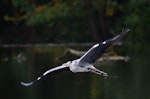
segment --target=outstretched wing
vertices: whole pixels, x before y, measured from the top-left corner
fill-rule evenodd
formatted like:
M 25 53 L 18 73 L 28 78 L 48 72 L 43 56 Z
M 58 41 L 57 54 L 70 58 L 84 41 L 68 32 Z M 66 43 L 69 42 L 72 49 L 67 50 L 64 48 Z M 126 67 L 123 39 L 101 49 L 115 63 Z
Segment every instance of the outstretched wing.
M 79 60 L 80 60 L 79 63 L 88 63 L 92 64 L 95 63 L 96 60 L 101 57 L 101 56 L 106 50 L 107 49 L 114 43 L 119 40 L 127 34 L 127 32 L 131 31 L 128 29 L 122 29 L 122 32 L 118 35 L 112 38 L 107 40 L 94 45 L 94 46 L 87 51 Z
M 64 65 L 53 68 L 49 70 L 44 73 L 42 74 L 44 75 L 42 75 L 33 81 L 28 83 L 22 82 L 21 81 L 21 85 L 28 86 L 29 86 L 40 80 L 41 80 L 50 75 L 53 75 L 64 71 L 68 71 L 69 69 L 69 67 L 67 66 L 62 66 Z

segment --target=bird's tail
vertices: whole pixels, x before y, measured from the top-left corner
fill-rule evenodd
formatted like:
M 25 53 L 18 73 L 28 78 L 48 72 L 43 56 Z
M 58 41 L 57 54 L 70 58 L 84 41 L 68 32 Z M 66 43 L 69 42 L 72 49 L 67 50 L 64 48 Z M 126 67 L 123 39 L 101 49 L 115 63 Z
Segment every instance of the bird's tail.
M 60 66 L 59 66 L 46 71 L 47 72 L 43 73 L 44 74 L 38 77 L 38 78 L 33 81 L 28 83 L 24 82 L 21 82 L 21 85 L 26 86 L 30 86 L 38 81 L 43 79 L 50 75 L 52 75 L 65 71 L 69 70 L 69 67 L 67 66 L 62 66 L 64 65 Z

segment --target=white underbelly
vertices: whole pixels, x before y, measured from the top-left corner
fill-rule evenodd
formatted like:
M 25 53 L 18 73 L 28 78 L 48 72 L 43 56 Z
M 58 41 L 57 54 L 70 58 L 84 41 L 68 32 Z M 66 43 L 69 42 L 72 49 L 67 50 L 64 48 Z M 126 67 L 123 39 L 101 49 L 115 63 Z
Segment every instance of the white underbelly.
M 70 66 L 70 71 L 75 72 L 73 73 L 80 72 L 87 72 L 87 69 L 83 67 L 79 66 Z

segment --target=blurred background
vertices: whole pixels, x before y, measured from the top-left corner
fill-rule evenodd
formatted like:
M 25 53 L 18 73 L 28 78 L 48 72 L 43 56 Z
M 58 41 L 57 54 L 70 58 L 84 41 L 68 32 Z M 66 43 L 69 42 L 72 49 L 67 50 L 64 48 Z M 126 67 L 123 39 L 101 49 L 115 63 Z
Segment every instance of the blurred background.
M 50 99 L 124 99 L 150 99 L 150 78 L 149 80 L 150 72 L 150 62 L 149 64 L 150 56 L 150 23 L 150 4 L 148 0 L 1 0 L 0 9 L 1 14 L 0 17 L 0 99 Z M 91 73 L 80 73 L 74 74 L 70 72 L 62 73 L 40 82 L 30 87 L 25 87 L 20 85 L 20 81 L 30 82 L 47 70 L 63 63 L 69 60 L 71 60 L 81 57 L 70 53 L 66 53 L 66 49 L 74 49 L 78 51 L 86 51 L 95 43 L 103 41 L 120 33 L 123 28 L 128 28 L 132 30 L 118 43 L 109 49 L 106 53 L 109 53 L 107 58 L 96 63 L 97 68 L 101 69 L 108 73 L 108 78 L 104 78 Z

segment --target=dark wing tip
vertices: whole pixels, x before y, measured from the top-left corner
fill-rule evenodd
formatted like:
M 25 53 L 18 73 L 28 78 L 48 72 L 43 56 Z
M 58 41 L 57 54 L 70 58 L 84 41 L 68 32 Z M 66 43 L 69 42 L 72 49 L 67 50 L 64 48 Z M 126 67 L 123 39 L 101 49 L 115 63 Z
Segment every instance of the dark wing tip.
M 128 32 L 131 30 L 127 28 L 123 28 L 122 31 L 123 32 L 127 33 Z
M 111 43 L 115 43 L 116 42 L 125 36 L 130 30 L 130 29 L 123 28 L 120 34 L 111 39 L 107 40 L 107 42 L 111 41 Z
M 125 30 L 128 32 L 131 30 L 129 29 Z
M 33 84 L 33 82 L 28 83 L 22 82 L 21 81 L 21 85 L 25 86 L 29 86 Z

